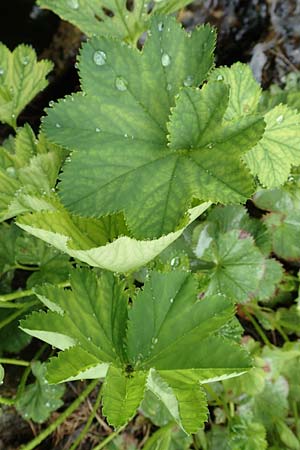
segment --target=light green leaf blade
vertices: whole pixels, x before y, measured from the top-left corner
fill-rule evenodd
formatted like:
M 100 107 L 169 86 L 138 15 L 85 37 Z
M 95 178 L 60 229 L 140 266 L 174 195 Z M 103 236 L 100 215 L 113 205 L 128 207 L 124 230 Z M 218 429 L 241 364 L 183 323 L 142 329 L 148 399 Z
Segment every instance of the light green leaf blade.
M 68 381 L 87 379 L 93 379 L 104 378 L 107 372 L 108 364 L 103 363 L 99 363 L 99 360 L 79 346 L 74 346 L 62 352 L 59 352 L 58 356 L 51 358 L 47 365 L 47 380 L 51 383 L 55 384 Z
M 179 227 L 194 197 L 200 195 L 193 187 L 194 179 L 188 184 L 190 170 L 187 155 L 176 154 L 167 148 L 167 123 L 171 108 L 175 102 L 175 96 L 184 84 L 197 85 L 203 82 L 213 63 L 214 32 L 208 27 L 199 27 L 190 38 L 173 18 L 162 19 L 156 18 L 152 22 L 151 33 L 142 51 L 127 47 L 116 41 L 97 37 L 84 46 L 79 63 L 83 89 L 87 96 L 77 95 L 53 108 L 45 120 L 43 129 L 51 140 L 74 150 L 69 163 L 65 165 L 60 184 L 60 195 L 64 204 L 72 211 L 82 215 L 99 217 L 108 214 L 124 211 L 127 224 L 137 239 L 154 238 L 173 231 Z M 143 204 L 143 209 L 137 212 L 137 204 Z M 140 186 L 136 188 L 137 178 Z M 158 69 L 153 72 L 154 64 Z
M 196 197 L 224 203 L 239 202 L 245 200 L 253 189 L 252 178 L 245 168 L 241 161 L 241 156 L 258 142 L 262 135 L 264 127 L 262 119 L 258 116 L 243 117 L 229 123 L 225 122 L 223 126 L 220 126 L 228 103 L 228 87 L 221 82 L 209 82 L 200 90 L 186 89 L 182 90 L 176 103 L 176 107 L 171 115 L 169 127 L 170 137 L 170 147 L 174 150 L 188 149 L 186 153 L 189 163 L 185 165 L 181 164 L 181 170 L 186 169 L 184 176 L 189 176 L 192 180 L 192 188 Z
M 172 389 L 178 402 L 179 415 L 180 419 L 180 425 L 187 434 L 191 434 L 196 432 L 203 427 L 208 415 L 207 401 L 204 389 L 197 382 L 196 384 L 182 383 L 182 378 L 170 377 L 166 377 L 169 385 Z
M 261 88 L 254 78 L 250 66 L 238 62 L 229 67 L 220 67 L 214 70 L 211 74 L 210 79 L 217 81 L 224 81 L 230 88 L 229 103 L 224 118 L 227 120 L 235 119 L 246 114 L 251 114 L 256 113 L 261 94 Z
M 262 424 L 258 422 L 247 421 L 236 418 L 233 422 L 230 429 L 230 433 L 228 441 L 228 448 L 231 450 L 265 450 L 270 447 L 268 447 L 268 443 L 266 437 L 266 430 Z
M 124 287 L 112 273 L 106 272 L 99 278 L 90 270 L 76 270 L 71 273 L 70 281 L 72 290 L 64 290 L 51 285 L 47 285 L 35 288 L 36 293 L 40 300 L 53 311 L 46 314 L 48 321 L 47 328 L 50 332 L 53 326 L 57 331 L 67 335 L 76 343 L 80 344 L 86 351 L 97 357 L 100 362 L 109 362 L 114 361 L 117 365 L 123 360 L 124 348 L 125 328 L 119 325 L 127 322 L 127 297 L 124 291 Z M 20 322 L 23 330 L 28 329 L 36 335 L 36 330 L 43 330 L 45 325 L 38 322 L 39 314 L 42 318 L 46 316 L 44 312 L 31 316 L 25 321 Z M 65 334 L 63 331 L 65 325 Z
M 178 429 L 171 424 L 156 430 L 147 441 L 145 447 L 144 445 L 144 450 L 176 450 L 178 449 L 183 450 L 187 450 L 190 446 L 191 442 L 191 438 L 186 435 L 182 430 Z
M 145 387 L 147 374 L 143 372 L 136 372 L 132 374 L 126 374 L 119 369 L 112 366 L 110 366 L 103 387 L 103 412 L 109 423 L 118 429 L 127 423 L 135 414 L 143 398 Z
M 31 100 L 42 90 L 48 85 L 46 77 L 53 67 L 52 63 L 46 60 L 37 62 L 36 53 L 32 48 L 23 44 L 19 46 L 11 53 L 4 44 L 0 43 L 0 55 L 1 67 L 0 84 L 0 121 L 8 124 L 15 128 L 18 115 Z
M 37 140 L 30 126 L 27 124 L 22 128 L 18 128 L 17 133 L 15 138 L 11 138 L 3 143 L 3 147 L 0 147 L 0 220 L 2 221 L 13 217 L 18 214 L 28 211 L 51 208 L 49 204 L 49 197 L 53 197 L 53 194 L 64 155 L 64 151 L 57 146 L 45 141 L 45 137 L 41 134 Z
M 266 128 L 265 133 L 261 141 L 257 145 L 245 155 L 244 159 L 253 174 L 258 176 L 261 183 L 265 186 L 271 188 L 283 184 L 287 179 L 292 165 L 300 165 L 300 126 L 299 128 L 300 118 L 299 114 L 285 105 L 280 105 L 265 114 Z
M 209 207 L 211 203 L 205 202 L 189 211 L 189 221 L 177 231 L 153 240 L 137 240 L 127 235 L 128 231 L 121 216 L 113 216 L 95 220 L 91 219 L 85 219 L 70 215 L 65 211 L 41 212 L 19 217 L 17 223 L 19 227 L 75 258 L 92 266 L 98 267 L 117 272 L 128 272 L 147 264 L 179 237 L 183 232 L 185 227 Z
M 52 412 L 56 410 L 64 404 L 61 398 L 64 392 L 64 386 L 50 386 L 46 380 L 45 376 L 46 374 L 46 366 L 38 361 L 32 362 L 32 371 L 37 380 L 33 383 L 26 386 L 22 394 L 17 398 L 16 405 L 17 409 L 25 419 L 30 419 L 38 423 L 43 423 L 48 419 Z
M 252 238 L 244 235 L 240 230 L 233 230 L 226 233 L 218 235 L 215 240 L 211 241 L 206 249 L 202 246 L 198 245 L 195 250 L 196 254 L 199 258 L 203 268 L 208 272 L 207 279 L 208 284 L 206 294 L 209 295 L 219 292 L 229 296 L 239 302 L 245 302 L 258 289 L 260 281 L 263 279 L 265 268 L 265 259 L 261 253 L 256 247 Z M 198 241 L 201 242 L 201 232 Z
M 39 6 L 49 9 L 58 14 L 61 18 L 70 22 L 76 26 L 84 33 L 90 37 L 96 34 L 103 35 L 108 35 L 134 42 L 137 40 L 140 35 L 146 28 L 146 24 L 148 19 L 148 15 L 145 8 L 148 2 L 144 0 L 136 0 L 132 10 L 126 7 L 126 1 L 116 2 L 113 0 L 67 0 L 63 2 L 59 0 L 38 0 Z M 109 10 L 110 14 L 106 14 Z

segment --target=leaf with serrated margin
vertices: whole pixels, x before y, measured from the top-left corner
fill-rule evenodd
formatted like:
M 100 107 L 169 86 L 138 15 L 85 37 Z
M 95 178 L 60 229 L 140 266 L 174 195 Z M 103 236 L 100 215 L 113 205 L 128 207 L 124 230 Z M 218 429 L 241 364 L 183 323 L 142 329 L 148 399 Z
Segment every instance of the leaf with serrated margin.
M 238 230 L 234 230 L 221 234 L 217 235 L 215 239 L 211 239 L 207 248 L 197 245 L 195 252 L 200 260 L 202 269 L 206 270 L 209 281 L 206 294 L 211 295 L 219 292 L 223 294 L 228 295 L 236 301 L 241 302 L 245 302 L 258 288 L 260 283 L 263 278 L 265 269 L 265 259 L 256 246 L 252 238 L 248 236 L 244 236 L 242 231 Z M 199 244 L 205 228 L 198 238 Z
M 20 323 L 23 330 L 63 350 L 58 357 L 51 360 L 49 366 L 49 379 L 56 382 L 77 378 L 82 374 L 83 378 L 104 376 L 109 363 L 108 376 L 104 390 L 104 411 L 111 423 L 117 427 L 124 425 L 134 414 L 142 399 L 147 380 L 147 386 L 166 406 L 179 425 L 188 432 L 194 431 L 203 423 L 206 404 L 199 384 L 239 375 L 250 369 L 250 361 L 245 351 L 230 339 L 220 336 L 221 327 L 233 317 L 235 311 L 231 301 L 223 296 L 207 297 L 201 300 L 197 299 L 197 284 L 192 275 L 184 272 L 153 273 L 141 291 L 132 300 L 133 305 L 128 307 L 125 285 L 113 274 L 103 273 L 99 279 L 92 271 L 76 270 L 71 277 L 71 290 L 61 289 L 48 285 L 36 289 L 37 296 L 52 311 L 46 312 L 35 312 Z M 199 402 L 199 414 L 194 415 L 186 405 L 191 401 L 194 392 L 194 403 Z M 76 348 L 79 356 L 75 363 Z M 161 379 L 163 386 L 154 377 Z M 143 348 L 139 345 L 142 338 Z
M 258 176 L 261 183 L 265 186 L 269 188 L 275 187 L 284 183 L 287 179 L 292 165 L 300 165 L 300 115 L 295 111 L 290 109 L 285 105 L 278 105 L 264 116 L 266 123 L 266 129 L 262 140 L 251 150 L 245 155 L 244 159 L 253 174 Z
M 46 77 L 54 65 L 49 61 L 45 60 L 37 62 L 36 53 L 30 46 L 19 45 L 12 53 L 4 44 L 0 43 L 0 121 L 9 124 L 16 129 L 17 117 L 29 102 L 42 90 L 48 85 Z
M 183 85 L 196 86 L 202 83 L 212 65 L 212 51 L 214 44 L 214 34 L 209 27 L 199 27 L 190 37 L 172 18 L 162 19 L 164 27 L 159 27 L 161 19 L 157 18 L 152 23 L 151 32 L 142 52 L 105 38 L 93 39 L 84 46 L 79 63 L 82 87 L 86 95 L 78 94 L 54 107 L 44 121 L 44 130 L 51 140 L 74 150 L 69 163 L 65 165 L 60 186 L 60 195 L 64 204 L 73 212 L 88 216 L 98 216 L 123 211 L 129 228 L 137 238 L 154 238 L 173 231 L 178 227 L 193 199 L 231 202 L 244 201 L 253 190 L 252 179 L 240 161 L 241 155 L 256 144 L 263 132 L 264 124 L 260 117 L 248 116 L 220 128 L 216 136 L 215 149 L 208 148 L 215 133 L 215 122 L 206 122 L 205 139 L 197 139 L 203 130 L 194 126 L 197 121 L 197 115 L 189 102 L 193 120 L 185 123 L 186 131 L 191 137 L 179 151 L 173 146 L 174 138 L 170 136 L 171 146 L 168 147 L 167 124 L 170 112 L 175 103 L 175 96 Z M 217 108 L 226 109 L 225 88 L 223 84 L 213 83 L 199 93 L 190 87 L 181 92 L 180 99 L 188 92 L 196 104 L 203 98 L 205 106 L 202 115 L 209 118 L 209 109 L 213 103 L 214 116 Z M 173 112 L 173 122 L 178 122 L 175 111 L 184 112 L 186 103 L 179 101 Z M 137 216 L 136 204 L 143 205 Z M 199 148 L 191 149 L 196 141 Z
M 122 215 L 107 216 L 100 219 L 87 219 L 68 214 L 65 210 L 59 210 L 39 212 L 18 217 L 17 225 L 27 232 L 43 240 L 51 245 L 75 258 L 92 266 L 98 267 L 117 272 L 127 272 L 138 268 L 148 263 L 173 242 L 182 234 L 186 226 L 201 214 L 209 207 L 210 203 L 206 202 L 188 211 L 189 221 L 177 231 L 153 240 L 136 240 L 130 236 Z
M 0 384 L 2 384 L 4 377 L 4 370 L 2 365 L 0 365 Z
M 230 86 L 229 104 L 226 111 L 224 117 L 225 120 L 231 120 L 246 114 L 251 114 L 256 113 L 261 94 L 261 89 L 254 77 L 250 66 L 238 62 L 229 67 L 220 67 L 214 70 L 211 74 L 210 79 L 217 81 L 223 81 Z
M 4 142 L 2 147 L 0 147 L 0 221 L 6 220 L 13 217 L 18 214 L 28 211 L 43 209 L 45 207 L 51 208 L 48 197 L 53 196 L 53 192 L 64 155 L 64 151 L 57 146 L 46 141 L 42 133 L 37 140 L 30 126 L 27 124 L 22 128 L 18 128 L 16 137 Z
M 148 0 L 135 0 L 129 8 L 126 0 L 117 1 L 113 0 L 66 0 L 62 2 L 61 0 L 38 0 L 37 3 L 43 8 L 49 9 L 58 14 L 61 18 L 70 22 L 76 26 L 89 37 L 96 35 L 112 36 L 121 39 L 134 43 L 147 28 L 149 20 L 153 13 L 164 14 L 170 14 L 192 2 L 192 0 L 163 0 L 152 2 Z
M 135 415 L 144 395 L 147 374 L 145 372 L 125 373 L 120 369 L 112 366 L 110 366 L 107 373 L 103 388 L 103 412 L 109 423 L 118 429 L 127 423 Z
M 64 404 L 61 398 L 64 392 L 64 386 L 50 386 L 45 378 L 46 372 L 46 366 L 37 360 L 32 363 L 32 372 L 36 379 L 34 383 L 27 385 L 22 393 L 17 397 L 16 404 L 16 408 L 21 415 L 26 419 L 31 419 L 35 422 L 42 423 L 48 419 L 52 412 L 56 410 Z

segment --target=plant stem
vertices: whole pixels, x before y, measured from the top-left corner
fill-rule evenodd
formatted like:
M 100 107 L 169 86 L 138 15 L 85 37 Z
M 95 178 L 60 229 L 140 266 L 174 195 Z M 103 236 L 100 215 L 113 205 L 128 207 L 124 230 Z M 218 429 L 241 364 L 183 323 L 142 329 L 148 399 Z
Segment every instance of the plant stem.
M 122 427 L 116 431 L 112 433 L 98 445 L 91 450 L 100 450 L 104 449 L 105 446 L 114 439 L 124 430 L 125 426 Z
M 0 364 L 7 364 L 23 366 L 30 366 L 30 362 L 22 360 L 6 358 L 0 358 Z
M 0 302 L 5 302 L 10 301 L 21 298 L 27 297 L 35 294 L 35 293 L 34 289 L 29 289 L 27 290 L 21 290 L 13 292 L 8 294 L 0 295 Z M 71 286 L 69 281 L 65 281 L 57 284 L 56 287 L 62 288 Z
M 31 363 L 36 360 L 42 355 L 46 348 L 47 348 L 48 344 L 43 344 L 42 346 L 36 353 L 32 359 L 30 363 L 23 372 L 21 379 L 19 383 L 16 395 L 16 399 L 18 399 L 22 394 L 25 388 L 26 382 L 29 375 L 32 369 Z
M 97 412 L 97 410 L 100 404 L 102 396 L 102 385 L 99 389 L 99 391 L 91 413 L 85 426 L 73 444 L 70 448 L 70 450 L 75 450 L 85 437 L 89 430 L 93 420 Z
M 61 413 L 59 417 L 53 422 L 44 430 L 30 442 L 21 448 L 23 450 L 32 450 L 42 443 L 59 425 L 65 421 L 67 417 L 71 415 L 86 398 L 95 387 L 100 380 L 96 379 L 91 382 L 85 389 L 75 400 L 65 411 Z
M 212 398 L 217 402 L 219 406 L 223 406 L 225 412 L 228 419 L 231 417 L 231 416 L 227 403 L 221 399 L 218 395 L 209 384 L 210 383 L 208 383 L 204 385 L 204 387 Z
M 7 325 L 13 321 L 20 316 L 32 306 L 36 305 L 39 302 L 35 301 L 31 301 L 33 302 L 25 303 L 23 308 L 22 309 L 20 308 L 16 311 L 10 315 L 0 322 L 0 329 L 4 328 Z
M 13 399 L 9 399 L 4 397 L 0 397 L 0 404 L 4 404 L 10 406 L 14 404 L 15 400 Z
M 272 343 L 271 343 L 263 330 L 255 319 L 251 314 L 250 312 L 245 309 L 247 308 L 243 308 L 243 311 L 246 316 L 252 324 L 255 329 L 261 338 L 265 345 L 272 349 L 273 347 Z

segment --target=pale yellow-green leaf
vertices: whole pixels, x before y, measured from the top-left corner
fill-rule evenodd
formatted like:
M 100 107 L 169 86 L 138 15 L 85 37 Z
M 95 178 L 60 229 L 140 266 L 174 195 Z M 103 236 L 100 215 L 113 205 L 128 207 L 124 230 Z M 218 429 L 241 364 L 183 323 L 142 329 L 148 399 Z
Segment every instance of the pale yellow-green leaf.
M 53 65 L 50 61 L 45 60 L 37 62 L 37 58 L 34 49 L 26 45 L 19 45 L 12 53 L 4 44 L 0 43 L 0 121 L 9 124 L 16 129 L 17 117 L 29 102 L 42 90 L 48 85 L 46 77 L 52 69 Z
M 266 129 L 263 137 L 259 143 L 244 156 L 244 160 L 254 175 L 257 175 L 261 183 L 265 186 L 269 188 L 275 187 L 284 183 L 288 177 L 292 165 L 296 165 L 300 164 L 300 115 L 295 111 L 284 105 L 279 105 L 265 114 Z

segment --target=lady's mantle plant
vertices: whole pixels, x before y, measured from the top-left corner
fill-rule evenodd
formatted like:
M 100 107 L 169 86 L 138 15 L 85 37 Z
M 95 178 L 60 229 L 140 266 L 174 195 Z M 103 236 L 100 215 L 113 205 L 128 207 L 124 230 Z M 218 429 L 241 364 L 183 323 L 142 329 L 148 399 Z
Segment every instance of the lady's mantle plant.
M 250 361 L 245 351 L 222 331 L 222 327 L 234 316 L 235 309 L 230 299 L 222 295 L 208 296 L 204 299 L 197 298 L 197 282 L 189 272 L 174 271 L 164 275 L 154 271 L 133 300 L 132 308 L 128 306 L 129 295 L 124 283 L 110 272 L 103 273 L 99 279 L 91 270 L 75 270 L 71 275 L 71 290 L 66 290 L 47 285 L 34 289 L 40 300 L 49 308 L 48 312 L 35 312 L 21 323 L 22 329 L 33 336 L 37 337 L 62 350 L 57 357 L 51 358 L 48 364 L 48 379 L 52 384 L 73 379 L 106 377 L 103 392 L 103 408 L 109 422 L 115 427 L 121 427 L 133 417 L 143 398 L 145 390 L 150 390 L 165 404 L 173 418 L 188 433 L 196 432 L 202 426 L 207 417 L 206 397 L 201 385 L 213 381 L 238 375 L 250 369 Z
M 292 165 L 300 164 L 299 115 L 283 104 L 265 112 L 259 104 L 261 92 L 248 67 L 238 63 L 229 68 L 213 68 L 215 33 L 209 26 L 202 26 L 189 35 L 171 18 L 154 16 L 142 51 L 114 38 L 93 36 L 83 47 L 78 61 L 82 91 L 63 100 L 48 110 L 38 142 L 29 127 L 18 130 L 15 138 L 1 150 L 2 183 L 0 187 L 3 200 L 2 220 L 18 215 L 17 224 L 22 228 L 74 257 L 91 265 L 121 272 L 135 269 L 147 263 L 180 235 L 185 227 L 212 203 L 243 203 L 255 192 L 255 178 L 269 188 L 281 184 L 287 179 Z M 105 377 L 103 392 L 103 408 L 109 422 L 117 428 L 123 426 L 135 413 L 146 391 L 150 391 L 164 404 L 175 421 L 188 433 L 195 432 L 202 426 L 207 414 L 205 395 L 201 385 L 243 373 L 251 366 L 248 356 L 232 339 L 228 322 L 234 323 L 233 300 L 219 293 L 198 299 L 198 284 L 189 272 L 153 273 L 136 295 L 131 295 L 117 276 L 104 271 L 99 278 L 92 270 L 74 270 L 71 276 L 71 289 L 64 290 L 48 284 L 34 289 L 36 294 L 50 311 L 35 312 L 21 323 L 22 330 L 62 350 L 48 363 L 48 380 L 53 383 L 76 379 Z M 212 245 L 204 252 L 198 248 L 198 257 L 208 265 L 215 259 L 218 249 L 241 238 L 235 228 L 224 237 L 211 234 Z M 12 115 L 20 113 L 21 105 L 10 110 L 14 89 L 1 86 L 1 93 L 10 115 L 1 119 L 16 128 Z M 260 270 L 265 260 L 249 239 L 241 244 L 240 249 L 251 248 Z M 64 154 L 59 145 L 71 153 L 64 163 L 56 196 L 55 184 Z M 230 275 L 232 265 L 230 260 L 218 279 Z M 83 4 L 82 0 L 67 3 L 75 11 Z M 121 36 L 135 43 L 136 33 Z M 8 197 L 3 194 L 8 185 L 10 189 Z

